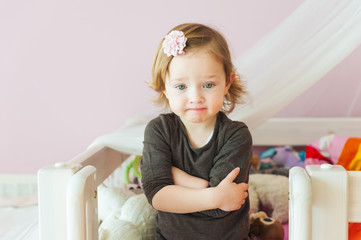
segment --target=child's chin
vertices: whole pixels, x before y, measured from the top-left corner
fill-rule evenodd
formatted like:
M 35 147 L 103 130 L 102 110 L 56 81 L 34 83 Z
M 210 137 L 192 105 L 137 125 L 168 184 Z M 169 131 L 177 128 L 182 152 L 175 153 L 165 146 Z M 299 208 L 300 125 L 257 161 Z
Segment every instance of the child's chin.
M 190 123 L 200 123 L 204 122 L 204 119 L 202 117 L 192 116 L 186 116 L 182 118 L 182 120 L 187 122 Z
M 191 123 L 202 123 L 206 121 L 206 119 L 204 117 L 200 116 L 193 116 L 187 119 L 187 121 L 189 121 Z

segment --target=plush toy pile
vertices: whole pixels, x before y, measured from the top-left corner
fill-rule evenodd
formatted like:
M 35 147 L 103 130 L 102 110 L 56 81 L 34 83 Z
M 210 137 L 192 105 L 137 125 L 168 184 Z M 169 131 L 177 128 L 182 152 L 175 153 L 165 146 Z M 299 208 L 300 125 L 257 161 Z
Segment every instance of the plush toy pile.
M 314 142 L 306 146 L 306 156 L 305 165 L 320 164 L 326 163 L 342 165 L 346 170 L 353 171 L 357 171 L 361 170 L 361 138 L 337 136 L 333 134 L 325 136 Z

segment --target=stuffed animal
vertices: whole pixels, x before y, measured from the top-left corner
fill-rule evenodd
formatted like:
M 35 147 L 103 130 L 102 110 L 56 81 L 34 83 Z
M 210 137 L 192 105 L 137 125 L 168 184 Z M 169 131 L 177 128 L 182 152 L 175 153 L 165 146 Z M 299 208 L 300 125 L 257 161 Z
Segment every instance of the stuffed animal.
M 304 151 L 298 152 L 294 150 L 291 146 L 285 146 L 281 147 L 275 147 L 277 148 L 272 147 L 267 150 L 260 155 L 260 159 L 261 165 L 262 168 L 262 163 L 264 163 L 264 168 L 268 168 L 266 167 L 274 165 L 279 166 L 283 166 L 289 168 L 296 166 L 304 167 L 305 152 Z
M 277 220 L 268 217 L 266 213 L 262 211 L 257 213 L 251 214 L 250 219 L 250 224 L 251 222 L 249 236 L 251 240 L 255 238 L 258 240 L 283 240 L 284 238 L 284 229 L 281 223 Z
M 277 165 L 282 165 L 287 167 L 290 168 L 295 166 L 304 167 L 305 153 L 306 152 L 302 151 L 298 152 L 293 149 L 292 146 L 285 146 L 283 147 L 277 147 L 275 148 L 276 152 L 272 159 Z
M 268 213 L 268 215 L 282 223 L 288 223 L 288 205 L 289 179 L 286 177 L 281 175 L 267 174 L 251 174 L 249 178 L 249 190 L 248 190 L 250 202 L 250 213 L 256 213 L 262 210 Z
M 251 159 L 251 164 L 252 168 L 256 170 L 259 169 L 260 161 L 259 156 L 255 155 L 253 155 Z
M 126 240 L 131 240 L 154 239 L 155 235 L 155 219 L 157 211 L 149 204 L 144 194 L 140 194 L 131 197 L 126 201 L 122 207 L 116 210 L 105 219 L 102 223 L 99 228 L 99 239 L 104 240 L 115 240 L 119 239 Z

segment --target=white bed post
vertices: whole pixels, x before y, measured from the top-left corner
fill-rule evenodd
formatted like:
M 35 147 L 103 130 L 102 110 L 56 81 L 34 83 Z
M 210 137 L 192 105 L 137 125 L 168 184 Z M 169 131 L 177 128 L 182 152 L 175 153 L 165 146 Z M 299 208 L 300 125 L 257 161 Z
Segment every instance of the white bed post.
M 312 240 L 312 221 L 311 223 L 312 215 L 312 191 L 311 180 L 304 168 L 298 167 L 294 167 L 290 169 L 289 176 L 289 240 Z
M 72 176 L 81 168 L 80 164 L 63 164 L 59 163 L 59 164 L 52 165 L 42 168 L 38 172 L 38 183 L 39 217 L 40 240 L 63 240 L 67 239 L 67 234 L 66 197 L 68 184 Z
M 356 173 L 352 172 L 347 172 L 342 166 L 338 165 L 322 164 L 324 165 L 313 165 L 307 166 L 305 170 L 296 167 L 290 171 L 290 226 L 290 240 L 347 240 L 348 238 L 348 221 L 360 221 L 361 216 L 360 212 L 361 208 L 355 200 L 360 197 L 360 192 L 357 188 L 357 181 L 361 181 L 361 176 L 360 172 Z M 312 195 L 311 200 L 312 208 L 311 215 L 302 213 L 305 208 L 304 204 L 301 200 L 305 195 L 309 195 L 309 191 L 308 187 L 304 188 L 305 182 L 310 182 Z M 307 230 L 304 225 L 312 224 L 311 229 L 311 236 L 307 237 L 302 236 L 302 232 Z M 303 176 L 301 179 L 298 174 L 303 171 Z M 353 217 L 349 216 L 352 211 Z
M 315 165 L 307 166 L 306 169 L 311 178 L 312 188 L 312 229 L 313 227 L 312 235 L 312 239 L 317 240 L 348 240 L 348 218 L 347 214 L 348 198 L 348 178 L 347 171 L 342 166 L 336 165 L 324 164 L 322 165 Z

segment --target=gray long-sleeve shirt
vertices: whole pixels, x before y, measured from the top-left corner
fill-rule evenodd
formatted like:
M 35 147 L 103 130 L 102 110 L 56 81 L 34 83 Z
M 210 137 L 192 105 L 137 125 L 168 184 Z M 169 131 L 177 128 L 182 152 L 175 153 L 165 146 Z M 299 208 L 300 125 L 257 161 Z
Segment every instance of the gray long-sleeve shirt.
M 165 186 L 174 184 L 172 178 L 171 167 L 174 166 L 194 176 L 207 180 L 211 188 L 215 187 L 236 167 L 240 167 L 241 171 L 235 180 L 236 183 L 244 182 L 248 183 L 251 156 L 252 152 L 252 140 L 250 132 L 244 123 L 230 120 L 223 112 L 219 112 L 213 135 L 206 145 L 200 148 L 193 148 L 190 143 L 184 126 L 179 117 L 173 113 L 163 114 L 149 122 L 145 130 L 143 156 L 141 163 L 142 181 L 145 194 L 150 204 L 155 194 Z M 249 202 L 247 197 L 245 204 L 239 210 L 228 212 L 217 209 L 185 214 L 178 214 L 159 211 L 157 217 L 157 239 L 230 239 L 248 239 L 249 225 L 248 213 L 249 209 Z

